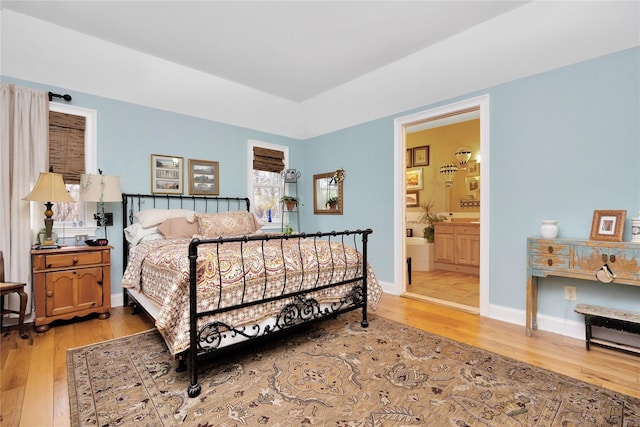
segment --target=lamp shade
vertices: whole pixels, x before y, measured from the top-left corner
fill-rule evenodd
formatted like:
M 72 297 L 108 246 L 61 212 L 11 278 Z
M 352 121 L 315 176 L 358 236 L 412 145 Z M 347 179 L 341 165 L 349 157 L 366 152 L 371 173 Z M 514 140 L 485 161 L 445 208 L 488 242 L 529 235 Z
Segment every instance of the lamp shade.
M 33 189 L 23 200 L 45 202 L 76 202 L 68 192 L 65 186 L 62 175 L 57 173 L 49 172 L 47 173 L 40 173 L 39 177 Z
M 110 176 L 99 174 L 81 174 L 79 200 L 90 202 L 114 202 L 121 201 L 122 197 L 120 185 L 120 181 L 118 176 Z

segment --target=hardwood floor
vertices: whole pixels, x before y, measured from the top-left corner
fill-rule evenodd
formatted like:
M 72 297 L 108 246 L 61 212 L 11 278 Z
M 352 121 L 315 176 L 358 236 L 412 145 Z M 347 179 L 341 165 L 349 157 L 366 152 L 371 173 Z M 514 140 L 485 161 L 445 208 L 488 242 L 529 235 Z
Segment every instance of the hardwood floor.
M 377 312 L 373 314 L 394 320 L 557 372 L 629 395 L 640 397 L 640 357 L 597 347 L 587 352 L 582 341 L 536 330 L 531 338 L 526 337 L 523 326 L 510 324 L 432 304 L 398 296 L 384 295 Z M 54 326 L 46 333 L 38 334 L 30 330 L 30 339 L 22 340 L 15 329 L 3 333 L 0 342 L 0 426 L 69 426 L 69 410 L 66 374 L 66 350 L 72 348 L 136 333 L 154 327 L 145 315 L 131 316 L 130 309 L 112 308 L 110 319 L 100 320 L 96 318 Z

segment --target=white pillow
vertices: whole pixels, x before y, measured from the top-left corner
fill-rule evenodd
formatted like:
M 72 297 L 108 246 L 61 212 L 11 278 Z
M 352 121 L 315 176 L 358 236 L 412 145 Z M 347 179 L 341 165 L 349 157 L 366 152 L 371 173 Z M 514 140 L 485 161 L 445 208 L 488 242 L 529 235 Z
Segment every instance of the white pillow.
M 160 224 L 167 219 L 181 217 L 186 218 L 188 222 L 193 222 L 195 213 L 195 211 L 182 209 L 157 209 L 153 208 L 137 212 L 134 216 L 138 222 L 143 228 L 147 228 L 159 225 Z
M 143 228 L 139 223 L 135 223 L 124 229 L 125 236 L 130 245 L 134 246 L 143 241 L 161 239 L 165 237 L 158 231 L 158 227 Z

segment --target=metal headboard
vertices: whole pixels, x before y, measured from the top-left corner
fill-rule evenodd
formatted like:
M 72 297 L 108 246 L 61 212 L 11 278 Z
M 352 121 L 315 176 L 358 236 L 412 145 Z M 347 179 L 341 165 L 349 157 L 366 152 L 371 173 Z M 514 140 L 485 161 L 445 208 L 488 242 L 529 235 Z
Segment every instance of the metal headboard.
M 129 256 L 129 243 L 124 235 L 124 228 L 134 223 L 134 214 L 143 210 L 155 208 L 162 209 L 188 209 L 203 213 L 211 213 L 246 210 L 250 212 L 250 198 L 184 195 L 162 194 L 140 194 L 122 193 L 123 209 L 123 216 L 122 220 L 123 228 L 123 268 L 126 268 Z

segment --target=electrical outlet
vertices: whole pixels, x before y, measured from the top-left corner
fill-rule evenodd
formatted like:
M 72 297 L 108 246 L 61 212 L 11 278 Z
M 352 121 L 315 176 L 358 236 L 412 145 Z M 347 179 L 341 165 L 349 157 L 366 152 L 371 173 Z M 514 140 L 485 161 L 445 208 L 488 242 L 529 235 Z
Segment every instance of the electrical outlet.
M 564 292 L 565 300 L 568 300 L 573 301 L 577 300 L 577 293 L 576 286 L 564 286 Z

